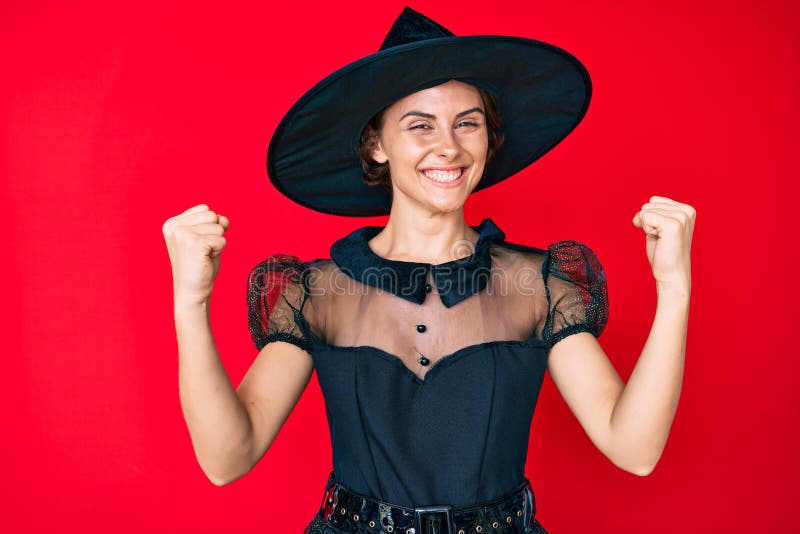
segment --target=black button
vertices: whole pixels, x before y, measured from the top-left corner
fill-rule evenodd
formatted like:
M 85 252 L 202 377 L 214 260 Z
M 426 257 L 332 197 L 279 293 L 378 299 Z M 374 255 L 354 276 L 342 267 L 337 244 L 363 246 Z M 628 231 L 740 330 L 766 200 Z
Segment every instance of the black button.
M 432 291 L 432 286 L 429 284 L 425 284 L 425 291 L 429 293 L 430 292 Z
M 424 366 L 427 366 L 430 362 L 430 360 L 424 356 L 423 356 L 419 359 L 419 363 Z
M 421 333 L 426 331 L 426 326 L 423 324 L 418 324 L 417 327 L 417 331 Z

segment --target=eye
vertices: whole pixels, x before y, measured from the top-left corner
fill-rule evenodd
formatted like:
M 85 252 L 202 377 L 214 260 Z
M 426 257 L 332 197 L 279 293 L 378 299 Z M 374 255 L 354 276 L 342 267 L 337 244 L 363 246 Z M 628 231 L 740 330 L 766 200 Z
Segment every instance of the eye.
M 430 128 L 429 125 L 428 125 L 424 123 L 418 123 L 420 124 L 416 124 L 409 127 L 409 130 Z
M 458 125 L 459 127 L 463 126 L 468 127 L 476 127 L 480 125 L 479 123 L 471 121 L 461 121 Z

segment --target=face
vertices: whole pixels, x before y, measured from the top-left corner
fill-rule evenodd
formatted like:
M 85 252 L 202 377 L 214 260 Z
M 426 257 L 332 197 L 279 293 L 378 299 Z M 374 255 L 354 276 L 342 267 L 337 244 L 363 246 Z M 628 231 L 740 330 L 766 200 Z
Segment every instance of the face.
M 389 161 L 393 190 L 394 202 L 414 202 L 425 206 L 432 211 L 446 212 L 459 209 L 480 180 L 485 166 L 488 148 L 488 134 L 482 101 L 476 87 L 454 80 L 415 93 L 396 102 L 386 109 L 373 156 L 378 163 Z

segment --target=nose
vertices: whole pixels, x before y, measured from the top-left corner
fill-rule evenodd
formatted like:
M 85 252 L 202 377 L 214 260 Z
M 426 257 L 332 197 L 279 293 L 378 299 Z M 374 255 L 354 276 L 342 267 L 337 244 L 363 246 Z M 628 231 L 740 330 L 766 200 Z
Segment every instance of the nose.
M 460 149 L 460 145 L 454 131 L 449 128 L 441 128 L 437 140 L 437 145 L 436 150 L 438 155 L 444 158 L 451 159 L 458 155 Z

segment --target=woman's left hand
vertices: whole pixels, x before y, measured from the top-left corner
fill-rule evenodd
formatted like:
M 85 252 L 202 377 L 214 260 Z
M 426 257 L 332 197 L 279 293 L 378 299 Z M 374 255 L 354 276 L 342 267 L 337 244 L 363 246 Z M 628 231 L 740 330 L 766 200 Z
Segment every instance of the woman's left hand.
M 689 292 L 691 284 L 691 272 L 690 251 L 696 213 L 692 206 L 661 196 L 651 196 L 648 203 L 643 204 L 641 210 L 635 214 L 632 221 L 635 226 L 643 229 L 646 234 L 646 252 L 657 283 L 660 287 L 668 287 Z

